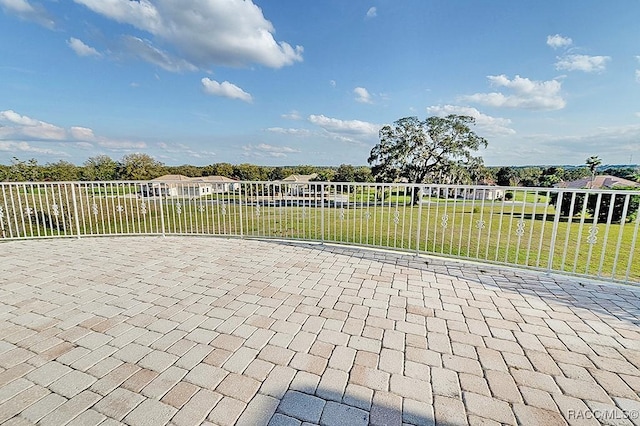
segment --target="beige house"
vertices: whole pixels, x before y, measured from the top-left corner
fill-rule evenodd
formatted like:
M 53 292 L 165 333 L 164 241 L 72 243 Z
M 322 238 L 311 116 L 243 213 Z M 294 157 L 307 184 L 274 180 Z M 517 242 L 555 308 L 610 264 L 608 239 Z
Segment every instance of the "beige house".
M 200 179 L 206 183 L 211 184 L 213 194 L 214 193 L 220 193 L 234 191 L 239 190 L 241 186 L 239 182 L 231 178 L 224 176 L 220 176 L 215 175 L 211 176 L 206 176 L 199 178 L 193 178 L 196 179 Z
M 307 175 L 303 175 L 293 174 L 282 180 L 281 182 L 285 184 L 283 186 L 286 192 L 290 195 L 302 195 L 312 193 L 312 188 L 316 187 L 311 183 L 317 177 L 317 173 Z
M 147 183 L 142 185 L 141 190 L 143 196 L 176 196 L 199 197 L 217 193 L 222 193 L 234 191 L 240 188 L 240 184 L 236 181 L 230 178 L 222 176 L 190 177 L 182 175 L 165 175 L 154 179 Z

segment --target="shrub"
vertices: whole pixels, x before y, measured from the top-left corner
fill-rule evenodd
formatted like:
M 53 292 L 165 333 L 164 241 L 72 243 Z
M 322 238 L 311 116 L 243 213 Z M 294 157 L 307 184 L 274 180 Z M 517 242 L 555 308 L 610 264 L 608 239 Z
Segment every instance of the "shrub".
M 627 194 L 622 193 L 618 194 L 606 193 L 600 194 L 600 204 L 597 213 L 597 221 L 601 223 L 606 222 L 609 217 L 609 210 L 613 201 L 613 209 L 611 215 L 611 222 L 621 222 Z M 573 204 L 573 217 L 579 214 L 583 211 L 586 193 L 575 193 L 575 199 L 572 192 L 563 192 L 560 209 L 562 216 L 569 216 Z M 625 220 L 628 222 L 635 220 L 640 202 L 640 195 L 632 195 L 629 201 Z M 586 202 L 586 212 L 595 218 L 598 205 L 599 194 L 595 193 L 589 193 Z M 550 199 L 550 204 L 557 207 L 558 197 L 558 193 L 552 193 Z M 626 190 L 638 190 L 632 186 L 631 188 L 616 188 L 622 192 Z
M 67 216 L 62 214 L 58 216 L 53 215 L 48 212 L 44 211 L 36 211 L 30 217 L 31 223 L 37 226 L 42 226 L 49 229 L 64 232 L 68 229 L 72 229 L 71 223 L 72 223 L 71 216 Z

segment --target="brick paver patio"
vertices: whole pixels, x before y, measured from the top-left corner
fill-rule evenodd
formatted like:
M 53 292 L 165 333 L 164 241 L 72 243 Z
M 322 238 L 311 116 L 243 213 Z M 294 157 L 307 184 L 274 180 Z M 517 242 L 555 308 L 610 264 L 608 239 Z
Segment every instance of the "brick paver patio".
M 0 244 L 0 424 L 87 425 L 194 425 L 204 423 L 220 425 L 385 425 L 600 424 L 640 425 L 640 289 L 527 271 L 384 252 L 318 245 L 189 237 L 123 237 L 74 240 L 17 241 Z

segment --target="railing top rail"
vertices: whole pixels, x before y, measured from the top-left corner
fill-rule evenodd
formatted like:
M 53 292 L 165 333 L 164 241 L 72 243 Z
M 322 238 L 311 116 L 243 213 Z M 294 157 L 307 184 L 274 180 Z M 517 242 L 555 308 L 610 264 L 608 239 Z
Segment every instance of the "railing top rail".
M 340 185 L 363 186 L 395 186 L 445 188 L 479 188 L 500 189 L 512 191 L 565 192 L 586 192 L 605 193 L 623 190 L 627 192 L 640 192 L 640 185 L 636 190 L 628 187 L 612 188 L 578 188 L 526 186 L 510 186 L 471 184 L 455 184 L 428 182 L 421 183 L 401 182 L 358 182 L 336 181 L 296 181 L 274 180 L 270 181 L 262 180 L 200 180 L 196 177 L 192 180 L 167 179 L 157 180 L 150 179 L 144 180 L 117 180 L 45 181 L 0 181 L 0 185 L 96 185 L 141 185 L 151 183 L 167 183 L 188 185 L 193 184 L 223 183 L 230 184 L 259 184 L 288 185 L 324 185 L 331 186 Z

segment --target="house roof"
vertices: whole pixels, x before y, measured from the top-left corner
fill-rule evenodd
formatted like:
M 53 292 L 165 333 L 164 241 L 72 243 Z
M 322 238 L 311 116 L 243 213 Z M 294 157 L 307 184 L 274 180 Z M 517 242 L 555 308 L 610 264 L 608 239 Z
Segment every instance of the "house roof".
M 224 176 L 219 176 L 215 175 L 211 176 L 195 177 L 188 177 L 183 175 L 177 174 L 167 174 L 154 179 L 152 181 L 160 182 L 164 182 L 171 181 L 169 182 L 180 181 L 185 181 L 197 183 L 199 182 L 202 183 L 206 182 L 210 183 L 221 182 L 236 182 L 235 180 Z
M 314 174 L 305 175 L 293 174 L 284 179 L 283 180 L 283 181 L 288 182 L 297 182 L 306 183 L 317 177 L 317 173 L 312 173 Z
M 200 178 L 193 178 L 195 179 L 202 180 L 208 182 L 236 182 L 236 180 L 225 176 L 215 175 L 211 175 L 213 176 L 204 176 Z
M 618 187 L 640 187 L 640 183 L 626 179 L 610 175 L 598 175 L 593 180 L 589 177 L 569 182 L 564 181 L 557 184 L 555 186 L 560 188 L 589 189 L 612 189 Z
M 154 181 L 188 181 L 193 179 L 191 178 L 183 175 L 177 174 L 168 174 L 156 178 L 151 180 Z

